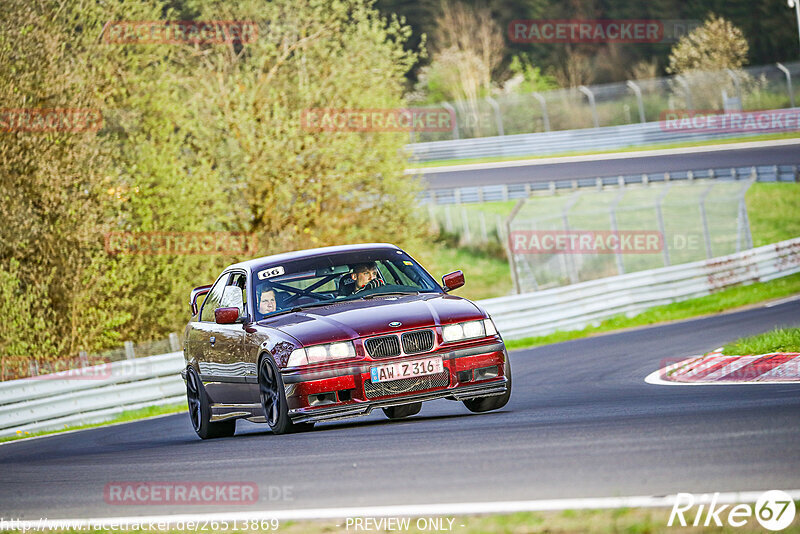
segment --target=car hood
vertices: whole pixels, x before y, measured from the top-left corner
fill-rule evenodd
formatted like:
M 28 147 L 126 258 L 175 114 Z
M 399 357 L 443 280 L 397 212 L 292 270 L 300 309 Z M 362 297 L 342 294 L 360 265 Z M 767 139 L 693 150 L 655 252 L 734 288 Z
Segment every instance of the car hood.
M 438 294 L 428 294 L 378 297 L 371 299 L 340 302 L 260 320 L 259 325 L 278 329 L 300 341 L 305 346 L 321 343 L 333 342 L 390 332 L 397 332 L 412 329 L 482 318 L 485 313 L 469 300 L 457 296 Z M 403 325 L 393 327 L 388 325 L 393 322 L 399 322 Z

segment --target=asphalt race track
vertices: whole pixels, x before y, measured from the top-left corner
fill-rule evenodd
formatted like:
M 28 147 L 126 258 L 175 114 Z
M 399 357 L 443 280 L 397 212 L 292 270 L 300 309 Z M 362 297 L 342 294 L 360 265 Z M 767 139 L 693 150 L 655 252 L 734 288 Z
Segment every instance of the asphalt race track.
M 800 164 L 800 144 L 788 144 L 781 146 L 767 146 L 755 148 L 743 148 L 663 155 L 637 156 L 635 152 L 618 159 L 604 159 L 587 157 L 585 161 L 537 164 L 535 160 L 529 165 L 472 170 L 454 170 L 446 172 L 428 171 L 424 173 L 424 179 L 429 189 L 535 182 L 544 182 L 634 174 L 751 166 L 758 165 L 779 165 Z
M 390 504 L 417 504 L 641 495 L 800 488 L 800 385 L 660 386 L 645 384 L 644 377 L 658 368 L 662 359 L 687 356 L 714 349 L 728 340 L 773 329 L 777 325 L 800 325 L 800 299 L 777 305 L 564 343 L 512 353 L 514 387 L 510 403 L 500 412 L 472 415 L 459 403 L 443 400 L 425 404 L 421 414 L 403 422 L 390 422 L 379 412 L 365 418 L 319 425 L 313 432 L 274 437 L 264 426 L 241 422 L 235 438 L 204 442 L 196 437 L 185 414 L 0 446 L 0 516 L 7 518 L 109 517 L 182 512 L 224 512 L 236 510 L 222 506 L 122 506 L 105 504 L 102 491 L 107 483 L 127 481 L 216 481 L 257 482 L 261 502 L 238 510 L 266 510 Z M 289 486 L 291 500 L 271 496 L 269 487 Z

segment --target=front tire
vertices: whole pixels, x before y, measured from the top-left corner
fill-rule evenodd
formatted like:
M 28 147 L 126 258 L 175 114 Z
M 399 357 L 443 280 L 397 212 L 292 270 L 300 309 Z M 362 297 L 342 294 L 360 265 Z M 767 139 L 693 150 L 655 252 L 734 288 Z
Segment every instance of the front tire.
M 421 401 L 416 403 L 387 407 L 382 409 L 385 415 L 390 419 L 400 419 L 412 416 L 418 414 L 421 409 L 422 405 Z
M 274 434 L 285 434 L 313 429 L 314 423 L 293 423 L 288 414 L 288 403 L 286 398 L 284 384 L 280 372 L 272 359 L 268 354 L 262 358 L 259 368 L 259 392 L 264 415 L 267 422 Z
M 187 368 L 187 399 L 189 410 L 190 419 L 193 427 L 198 436 L 202 439 L 210 439 L 234 436 L 236 420 L 234 419 L 216 422 L 211 422 L 211 409 L 209 400 L 202 382 L 193 367 Z
M 462 400 L 467 409 L 475 413 L 479 413 L 502 409 L 508 402 L 511 396 L 512 382 L 511 369 L 510 360 L 506 354 L 505 367 L 505 374 L 508 380 L 507 385 L 507 390 L 504 394 L 493 396 Z

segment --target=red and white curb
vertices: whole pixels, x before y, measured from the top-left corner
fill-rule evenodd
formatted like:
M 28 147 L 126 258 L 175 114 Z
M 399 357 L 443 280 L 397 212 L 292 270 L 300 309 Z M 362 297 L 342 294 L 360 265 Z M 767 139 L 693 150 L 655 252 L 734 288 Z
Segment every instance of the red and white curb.
M 772 353 L 757 355 L 724 355 L 721 348 L 705 355 L 692 357 L 672 363 L 668 361 L 662 362 L 661 368 L 647 376 L 645 380 L 648 384 L 663 385 L 719 385 L 742 384 L 775 384 L 800 383 L 800 353 Z

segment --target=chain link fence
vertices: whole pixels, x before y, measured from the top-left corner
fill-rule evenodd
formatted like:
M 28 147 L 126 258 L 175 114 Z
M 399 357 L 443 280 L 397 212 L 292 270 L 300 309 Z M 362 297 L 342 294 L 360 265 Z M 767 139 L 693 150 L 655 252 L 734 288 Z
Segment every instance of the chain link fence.
M 522 293 L 628 273 L 712 258 L 753 248 L 744 195 L 754 180 L 736 182 L 726 181 L 676 182 L 651 185 L 647 187 L 625 187 L 598 191 L 584 190 L 539 201 L 520 200 L 507 220 L 508 253 L 516 292 Z
M 645 80 L 630 80 L 623 82 L 521 94 L 516 93 L 502 94 L 475 100 L 439 103 L 430 107 L 451 109 L 456 119 L 450 132 L 415 132 L 412 136 L 412 143 L 497 136 L 624 125 L 659 121 L 663 112 L 670 110 L 723 111 L 747 111 L 790 108 L 800 104 L 800 62 L 712 72 L 702 72 Z

